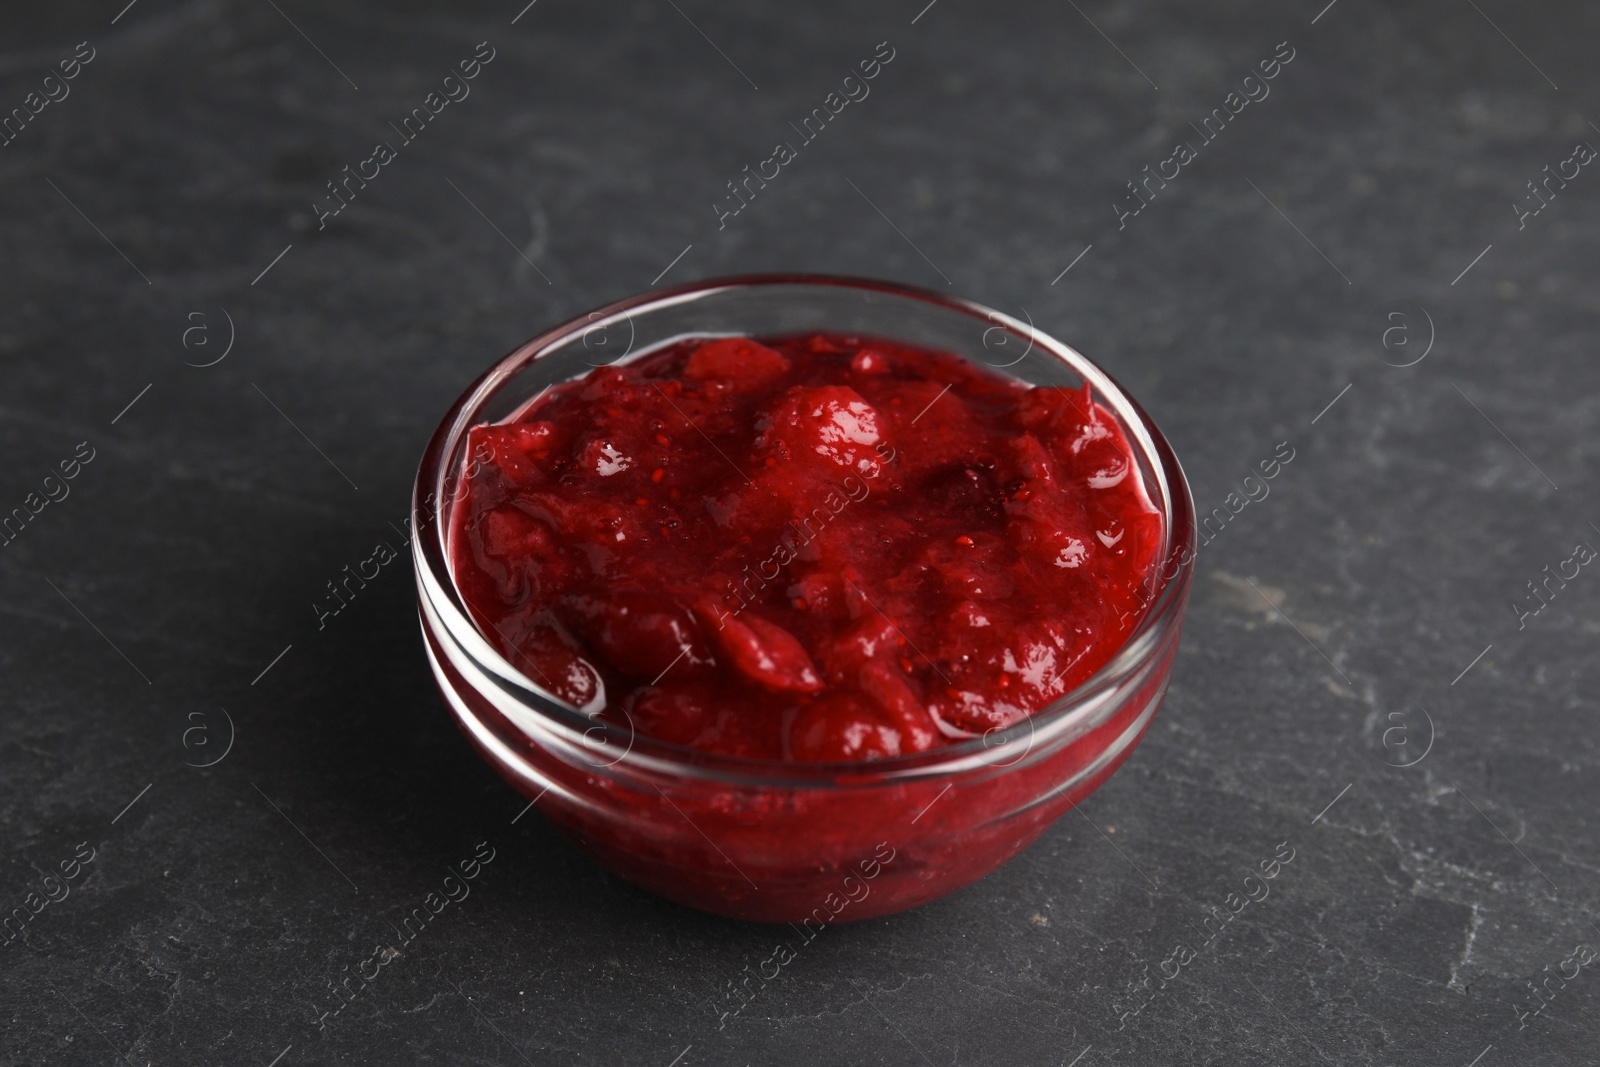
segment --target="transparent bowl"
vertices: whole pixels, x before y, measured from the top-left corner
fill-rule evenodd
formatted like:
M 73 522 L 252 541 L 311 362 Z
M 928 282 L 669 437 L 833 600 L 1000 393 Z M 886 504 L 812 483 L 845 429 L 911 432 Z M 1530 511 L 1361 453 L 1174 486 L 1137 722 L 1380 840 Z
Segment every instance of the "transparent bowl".
M 936 899 L 983 876 L 1011 858 L 1112 774 L 1143 736 L 1166 689 L 1193 573 L 1195 518 L 1187 482 L 1167 441 L 1134 401 L 1106 374 L 1071 348 L 1002 313 L 962 299 L 878 281 L 825 276 L 765 275 L 703 281 L 628 298 L 544 332 L 500 360 L 455 402 L 428 445 L 413 494 L 413 553 L 422 628 L 435 679 L 462 730 L 488 761 L 578 846 L 611 871 L 672 901 L 737 919 L 801 924 L 806 929 L 893 913 Z M 1161 561 L 1143 589 L 1144 616 L 1119 652 L 1080 687 L 1013 727 L 927 752 L 864 762 L 812 763 L 738 759 L 662 742 L 583 714 L 531 681 L 486 640 L 467 610 L 452 575 L 448 541 L 470 427 L 514 415 L 547 387 L 690 334 L 780 335 L 832 330 L 948 351 L 1033 385 L 1090 385 L 1099 403 L 1119 420 L 1150 498 L 1164 517 Z

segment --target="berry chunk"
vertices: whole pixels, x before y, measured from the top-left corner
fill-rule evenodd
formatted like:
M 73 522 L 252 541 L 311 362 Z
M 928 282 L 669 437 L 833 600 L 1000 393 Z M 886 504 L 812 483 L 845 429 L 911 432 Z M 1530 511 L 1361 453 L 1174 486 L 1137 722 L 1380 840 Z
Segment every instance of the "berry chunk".
M 789 360 L 780 353 L 748 338 L 734 337 L 714 340 L 699 346 L 684 366 L 684 376 L 697 382 L 724 382 L 734 393 L 758 390 L 782 377 L 791 367 Z
M 790 746 L 795 759 L 809 761 L 838 761 L 867 759 L 898 755 L 901 751 L 900 734 L 884 715 L 861 698 L 848 694 L 841 694 L 815 701 L 798 714 L 790 731 Z
M 708 647 L 685 610 L 665 598 L 636 590 L 569 595 L 558 601 L 557 612 L 576 635 L 619 673 L 634 678 L 657 679 L 671 669 L 687 673 L 712 662 Z
M 735 669 L 750 680 L 770 690 L 803 693 L 815 692 L 823 688 L 823 682 L 805 649 L 793 635 L 779 626 L 751 613 L 738 616 L 725 616 L 720 619 L 721 628 L 714 632 L 714 638 Z
M 868 477 L 876 477 L 881 468 L 881 454 L 876 448 L 883 440 L 880 430 L 878 411 L 857 392 L 846 385 L 792 389 L 783 396 L 763 421 L 756 455 L 779 450 L 793 454 L 797 461 L 815 467 L 818 456 L 839 474 L 849 471 Z

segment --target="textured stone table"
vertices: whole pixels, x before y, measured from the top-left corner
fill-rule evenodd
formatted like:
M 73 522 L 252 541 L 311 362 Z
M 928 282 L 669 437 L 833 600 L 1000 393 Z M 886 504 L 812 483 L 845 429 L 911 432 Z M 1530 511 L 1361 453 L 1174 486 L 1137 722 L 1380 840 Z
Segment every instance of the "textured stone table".
M 1580 142 L 1600 143 L 1595 7 L 1504 3 L 1076 4 L 715 5 L 702 1 L 311 5 L 305 0 L 70 2 L 8 11 L 0 76 L 9 142 L 1 149 L 0 514 L 22 506 L 0 549 L 0 888 L 12 923 L 0 953 L 1 1064 L 1175 1064 L 1572 1065 L 1600 1060 L 1596 710 L 1600 578 L 1574 546 L 1598 546 L 1600 180 Z M 827 931 L 732 1017 L 715 1008 L 720 990 L 768 957 L 780 933 L 690 913 L 633 890 L 567 845 L 473 755 L 436 697 L 422 653 L 406 563 L 391 564 L 321 629 L 312 605 L 380 542 L 399 546 L 416 459 L 443 409 L 481 368 L 537 329 L 648 286 L 734 272 L 790 269 L 877 275 L 974 296 L 1074 343 L 1129 385 L 1175 442 L 1211 526 L 1170 696 L 1145 742 L 1112 781 L 1001 872 L 919 912 Z M 490 859 L 461 898 L 403 943 L 395 927 L 483 840 Z M 889 62 L 811 141 L 795 128 L 883 43 Z M 797 154 L 736 216 L 727 186 L 783 141 Z M 1293 453 L 1264 499 L 1245 501 L 1243 478 L 1278 449 Z M 330 986 L 357 971 L 375 975 L 339 1013 Z M 1268 886 L 1217 934 L 1204 922 Z M 1245 876 L 1293 850 L 1270 883 Z

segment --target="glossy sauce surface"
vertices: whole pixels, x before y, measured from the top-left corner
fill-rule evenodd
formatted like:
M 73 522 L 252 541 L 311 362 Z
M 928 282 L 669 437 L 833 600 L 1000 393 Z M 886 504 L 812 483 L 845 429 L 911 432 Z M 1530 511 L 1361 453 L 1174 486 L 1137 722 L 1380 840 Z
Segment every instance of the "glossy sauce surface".
M 455 578 L 481 630 L 517 668 L 567 702 L 656 738 L 726 755 L 779 760 L 864 760 L 927 750 L 1016 723 L 1077 686 L 1115 654 L 1143 614 L 1140 587 L 1161 545 L 1162 528 L 1116 420 L 1083 388 L 1029 387 L 958 356 L 889 342 L 828 333 L 792 337 L 692 339 L 553 387 L 507 423 L 474 427 L 450 544 Z

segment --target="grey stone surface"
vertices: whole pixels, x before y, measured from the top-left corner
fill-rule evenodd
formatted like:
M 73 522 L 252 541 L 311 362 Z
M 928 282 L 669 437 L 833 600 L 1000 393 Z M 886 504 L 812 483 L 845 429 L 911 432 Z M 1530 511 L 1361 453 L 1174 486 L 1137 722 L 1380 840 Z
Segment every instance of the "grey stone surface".
M 0 109 L 10 111 L 85 39 L 95 58 L 1 150 L 0 510 L 20 505 L 85 440 L 95 457 L 0 553 L 0 904 L 9 912 L 85 842 L 94 859 L 0 951 L 1 1064 L 1282 1064 L 1571 1065 L 1600 1060 L 1600 968 L 1562 962 L 1599 941 L 1595 676 L 1600 576 L 1587 567 L 1521 628 L 1512 602 L 1596 531 L 1600 177 L 1588 166 L 1519 230 L 1527 183 L 1600 137 L 1594 6 L 1491 3 L 1180 3 L 787 5 L 637 4 L 520 3 L 342 4 L 98 0 L 11 8 L 0 63 Z M 417 633 L 410 573 L 395 564 L 320 632 L 311 606 L 325 583 L 396 535 L 421 447 L 446 405 L 486 364 L 540 328 L 649 285 L 687 247 L 662 283 L 755 269 L 854 272 L 950 289 L 1030 317 L 1119 375 L 1171 436 L 1207 511 L 1285 440 L 1293 463 L 1205 548 L 1171 696 L 1126 768 L 1015 862 L 971 888 L 910 914 L 828 931 L 736 1018 L 718 1019 L 716 989 L 768 956 L 776 934 L 668 906 L 601 871 L 538 819 L 468 748 L 434 693 Z M 751 205 L 720 230 L 712 204 L 884 39 L 894 61 Z M 494 61 L 324 229 L 316 228 L 323 183 L 360 160 L 482 40 Z M 329 984 L 355 969 L 479 838 L 496 850 L 482 877 L 324 1028 Z M 1162 962 L 1285 840 L 1295 860 L 1163 989 Z M 1285 40 L 1295 57 L 1212 143 L 1192 129 Z M 1199 155 L 1120 231 L 1113 205 L 1181 140 Z M 1536 1016 L 1529 982 L 1577 968 Z

